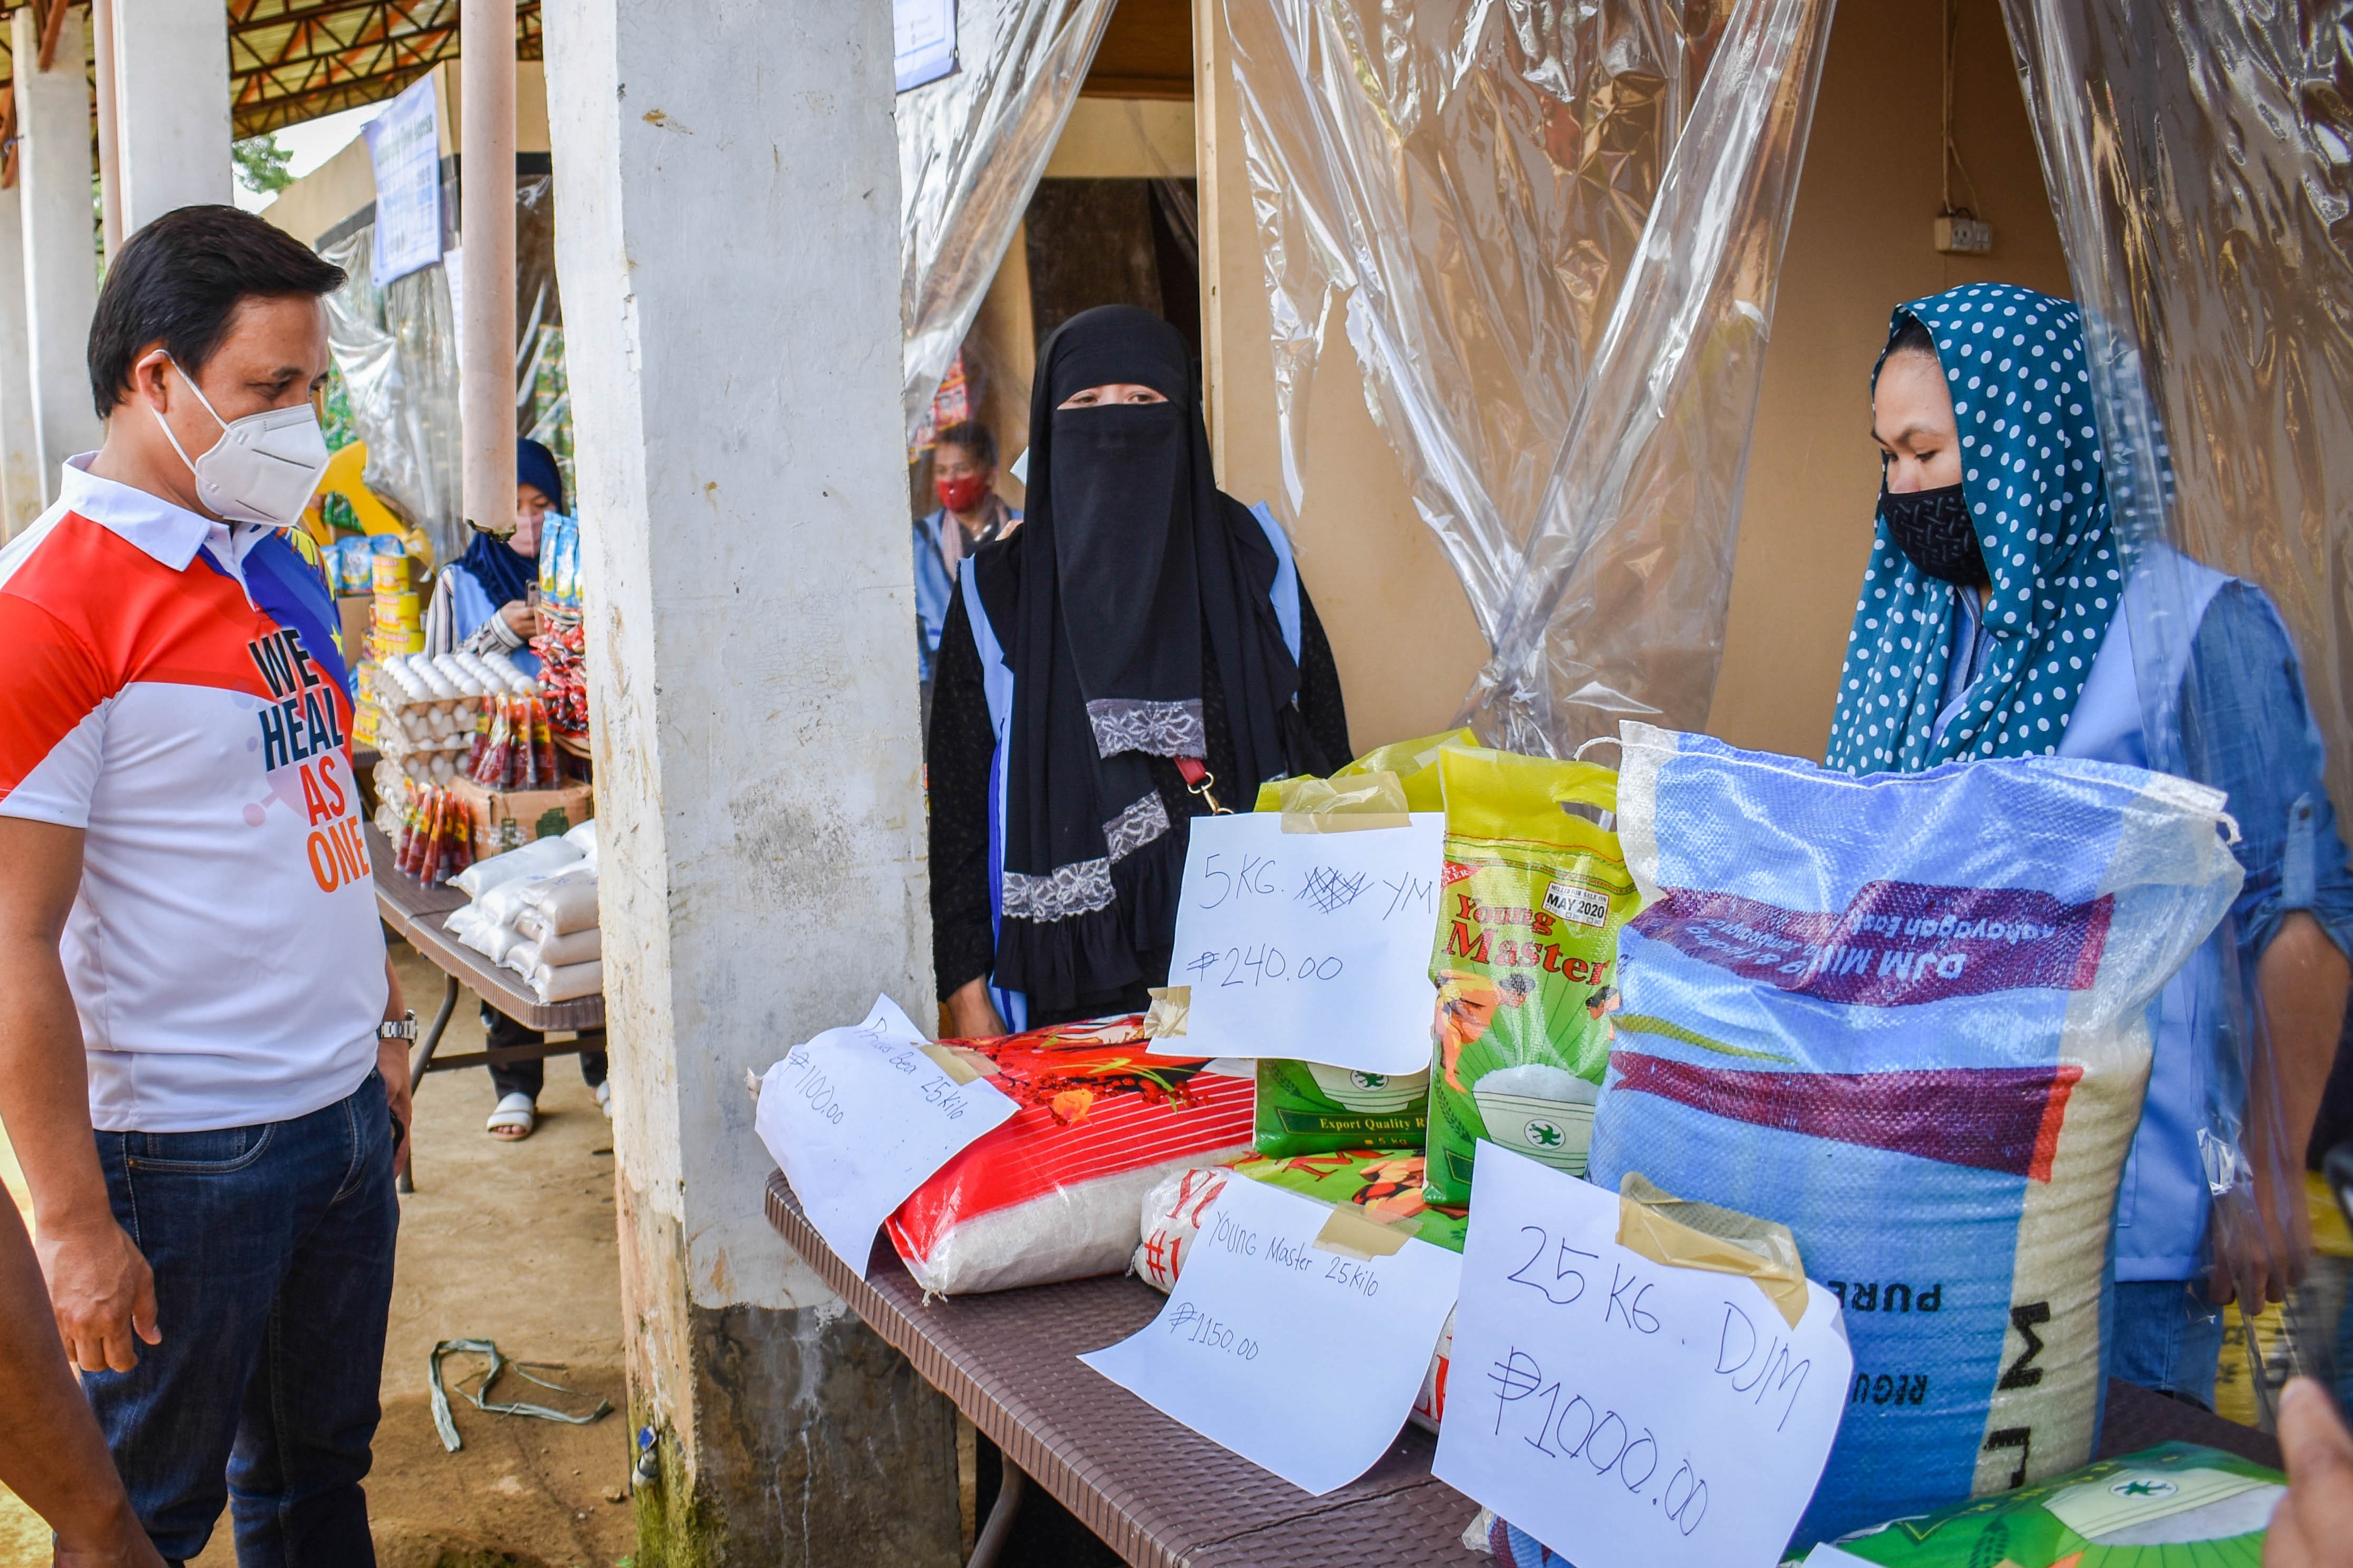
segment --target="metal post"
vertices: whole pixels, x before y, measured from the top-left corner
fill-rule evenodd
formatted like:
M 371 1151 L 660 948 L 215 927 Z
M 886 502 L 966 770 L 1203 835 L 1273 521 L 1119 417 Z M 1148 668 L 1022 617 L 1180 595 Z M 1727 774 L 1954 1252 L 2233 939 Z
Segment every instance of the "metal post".
M 461 279 L 459 344 L 463 516 L 471 523 L 504 530 L 512 521 L 515 488 L 516 49 L 513 0 L 461 0 L 459 86 Z
M 92 43 L 94 56 L 98 158 L 101 187 L 101 220 L 105 259 L 111 262 L 122 242 L 121 171 L 120 165 L 120 129 L 116 87 L 119 64 L 114 34 L 114 0 L 90 0 Z

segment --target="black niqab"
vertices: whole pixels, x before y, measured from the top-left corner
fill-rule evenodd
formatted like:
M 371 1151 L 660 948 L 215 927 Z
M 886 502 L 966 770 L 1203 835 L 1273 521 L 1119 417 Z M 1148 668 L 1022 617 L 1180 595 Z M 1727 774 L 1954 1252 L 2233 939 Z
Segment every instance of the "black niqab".
M 1319 763 L 1297 718 L 1298 673 L 1269 601 L 1278 560 L 1254 518 L 1217 489 L 1187 352 L 1176 331 L 1143 309 L 1111 305 L 1067 321 L 1042 348 L 1033 387 L 1027 506 L 1020 529 L 976 556 L 976 586 L 1017 684 L 1004 757 L 1006 802 L 997 983 L 1029 994 L 1033 1007 L 1054 1008 L 1135 984 L 1139 954 L 1172 941 L 1181 853 L 1147 758 L 1204 758 L 1204 661 L 1214 660 L 1241 777 L 1215 781 L 1219 799 L 1246 808 L 1260 782 Z M 1060 409 L 1073 393 L 1107 384 L 1146 384 L 1168 401 Z

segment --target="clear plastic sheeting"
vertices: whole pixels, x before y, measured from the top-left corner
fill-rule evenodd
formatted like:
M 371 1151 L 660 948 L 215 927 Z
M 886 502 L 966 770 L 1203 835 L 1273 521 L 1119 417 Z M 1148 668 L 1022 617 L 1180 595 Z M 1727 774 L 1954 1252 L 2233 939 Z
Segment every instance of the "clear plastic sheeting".
M 1363 371 L 1367 405 L 1400 454 L 1419 511 L 1454 563 L 1493 657 L 1470 702 L 1486 737 L 1517 750 L 1564 754 L 1628 715 L 1695 727 L 1704 719 L 1719 658 L 1741 484 L 1778 266 L 1831 10 L 1828 0 L 1741 0 L 1698 5 L 1626 0 L 1565 8 L 1516 0 L 1399 6 L 1377 0 L 1229 0 L 1225 9 L 1271 303 L 1285 501 L 1294 517 L 1303 505 L 1303 437 L 1324 336 L 1340 317 Z
M 2168 540 L 2192 558 L 2263 586 L 2295 635 L 2313 705 L 2329 745 L 2331 792 L 2340 809 L 2353 807 L 2353 34 L 2341 17 L 2324 24 L 2295 7 L 2152 5 L 2134 0 L 2004 0 L 2091 348 L 2113 510 L 2133 545 Z M 2179 637 L 2184 628 L 2135 626 L 2136 637 Z M 2147 703 L 2170 708 L 2174 693 L 2154 692 Z
M 911 442 L 928 414 L 934 394 L 955 358 L 1049 159 L 1099 45 L 1113 0 L 965 0 L 955 7 L 959 68 L 955 73 L 898 96 L 896 110 L 901 173 L 904 415 Z
M 554 247 L 554 194 L 552 174 L 519 181 L 517 198 L 518 342 L 517 346 L 517 429 L 521 435 L 547 446 L 555 457 L 569 495 L 577 493 L 573 461 L 572 426 L 561 302 L 557 288 Z
M 2285 6 L 2151 5 L 2143 0 L 2003 0 L 2075 290 L 2083 308 L 2110 500 L 2132 584 L 2112 634 L 2130 635 L 2150 764 L 2231 789 L 2251 886 L 2267 895 L 2236 911 L 2209 960 L 2215 1023 L 2194 1067 L 2202 1077 L 2204 1174 L 2215 1205 L 2210 1240 L 2218 1268 L 2252 1317 L 2265 1286 L 2302 1276 L 2308 1247 L 2301 1187 L 2313 1102 L 2338 1040 L 2328 1021 L 2343 995 L 2334 953 L 2353 938 L 2342 849 L 2325 829 L 2328 801 L 2353 805 L 2353 36 L 2335 11 Z M 2276 634 L 2220 636 L 2218 608 L 2244 603 L 2215 573 L 2252 581 L 2270 596 L 2292 641 L 2319 737 L 2310 737 Z M 2271 1340 L 2250 1323 L 2248 1357 L 2265 1365 L 2328 1348 L 2326 1331 Z M 2326 737 L 2328 788 L 2311 775 L 2309 740 Z M 2248 693 L 2214 716 L 2215 694 Z
M 369 449 L 363 478 L 371 491 L 427 536 L 439 563 L 453 560 L 470 542 L 461 521 L 459 386 L 455 315 L 445 266 L 430 266 L 379 289 L 370 281 L 368 262 L 375 227 L 369 223 L 321 252 L 348 274 L 344 288 L 327 297 L 331 353 L 346 384 L 353 426 Z M 562 315 L 554 262 L 553 177 L 542 174 L 518 182 L 518 342 L 516 357 L 518 430 L 553 448 L 569 483 L 571 477 L 571 407 L 564 367 Z
M 327 297 L 331 351 L 346 384 L 353 426 L 369 448 L 363 482 L 406 521 L 423 531 L 439 562 L 462 553 L 456 322 L 442 267 L 428 267 L 378 288 L 370 281 L 368 264 L 375 226 L 369 223 L 322 253 L 348 273 L 344 288 Z

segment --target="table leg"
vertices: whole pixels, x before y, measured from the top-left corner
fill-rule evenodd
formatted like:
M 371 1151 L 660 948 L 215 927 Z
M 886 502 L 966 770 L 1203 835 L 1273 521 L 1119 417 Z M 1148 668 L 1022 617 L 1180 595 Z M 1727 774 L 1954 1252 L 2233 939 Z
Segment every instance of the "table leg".
M 461 985 L 454 975 L 445 975 L 445 990 L 434 1017 L 418 1042 L 410 1064 L 410 1089 L 413 1106 L 415 1094 L 429 1069 L 438 1047 L 455 1010 Z M 396 1178 L 396 1190 L 402 1194 L 413 1193 L 414 1128 L 409 1138 L 404 1142 Z
M 1001 1460 L 1000 1488 L 966 1568 L 994 1568 L 1023 1501 L 1028 1478 L 1008 1458 Z

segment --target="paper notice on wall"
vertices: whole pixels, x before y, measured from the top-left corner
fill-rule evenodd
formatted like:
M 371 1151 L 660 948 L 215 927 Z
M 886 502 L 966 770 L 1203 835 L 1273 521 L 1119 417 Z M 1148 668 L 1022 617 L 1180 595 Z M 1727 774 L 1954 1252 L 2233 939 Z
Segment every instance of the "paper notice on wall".
M 429 74 L 399 95 L 362 130 L 369 149 L 376 192 L 371 276 L 377 288 L 440 260 L 443 221 L 439 162 L 440 132 L 436 79 Z
M 1285 833 L 1282 814 L 1266 812 L 1196 818 L 1192 825 L 1177 917 L 1169 984 L 1191 988 L 1186 1036 L 1155 1043 L 1160 1054 L 1298 1058 L 1365 1072 L 1397 1074 L 1425 1070 L 1430 1065 L 1433 994 L 1427 974 L 1442 866 L 1443 813 L 1414 813 L 1409 826 L 1344 832 Z
M 1752 1279 L 1662 1264 L 1617 1243 L 1621 1205 L 1618 1195 L 1483 1141 L 1479 1146 L 1446 1412 L 1432 1473 L 1584 1568 L 1773 1568 L 1811 1498 L 1838 1428 L 1852 1365 L 1837 1300 L 1809 1281 L 1805 1310 L 1794 1328 Z
M 881 997 L 863 1024 L 828 1031 L 792 1049 L 762 1080 L 754 1127 L 794 1189 L 812 1225 L 836 1253 L 863 1278 L 876 1232 L 884 1219 L 955 1153 L 1012 1116 L 1017 1103 L 981 1079 L 961 1083 L 925 1051 L 926 1037 L 888 997 Z
M 1314 1495 L 1327 1493 L 1361 1475 L 1387 1450 L 1413 1405 L 1455 1293 L 1461 1258 L 1418 1239 L 1401 1239 L 1366 1219 L 1352 1236 L 1325 1235 L 1335 1217 L 1331 1206 L 1251 1180 L 1229 1181 L 1157 1319 L 1134 1337 L 1079 1359 L 1180 1423 Z
M 904 92 L 952 74 L 956 68 L 955 0 L 893 0 L 894 43 L 896 91 Z

